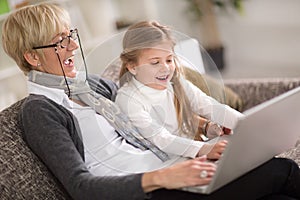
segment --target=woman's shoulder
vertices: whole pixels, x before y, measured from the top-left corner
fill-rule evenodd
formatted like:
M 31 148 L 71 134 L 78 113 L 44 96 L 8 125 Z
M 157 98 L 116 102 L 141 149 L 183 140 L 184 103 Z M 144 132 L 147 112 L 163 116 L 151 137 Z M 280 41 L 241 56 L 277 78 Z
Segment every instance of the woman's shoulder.
M 24 101 L 21 107 L 20 112 L 21 113 L 32 113 L 40 115 L 40 114 L 45 115 L 46 113 L 50 114 L 51 112 L 52 114 L 59 113 L 68 113 L 68 110 L 62 106 L 58 104 L 52 100 L 43 95 L 31 94 L 24 100 Z
M 53 101 L 45 96 L 44 95 L 30 94 L 25 100 L 23 103 L 22 107 L 31 106 L 33 104 L 38 108 L 39 106 L 44 105 L 56 105 L 54 104 L 59 105 Z

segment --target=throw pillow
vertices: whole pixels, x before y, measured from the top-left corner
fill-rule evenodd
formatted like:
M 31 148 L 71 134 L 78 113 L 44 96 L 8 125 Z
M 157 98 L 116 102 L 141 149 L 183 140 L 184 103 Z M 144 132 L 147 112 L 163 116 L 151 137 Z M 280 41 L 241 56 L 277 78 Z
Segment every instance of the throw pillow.
M 208 95 L 212 97 L 221 103 L 225 104 L 239 111 L 242 111 L 243 107 L 243 103 L 241 98 L 234 91 L 222 84 L 217 81 L 217 80 L 210 76 L 205 74 L 201 74 L 194 70 L 188 67 L 184 67 L 183 69 L 185 74 L 186 79 L 193 83 L 196 86 Z

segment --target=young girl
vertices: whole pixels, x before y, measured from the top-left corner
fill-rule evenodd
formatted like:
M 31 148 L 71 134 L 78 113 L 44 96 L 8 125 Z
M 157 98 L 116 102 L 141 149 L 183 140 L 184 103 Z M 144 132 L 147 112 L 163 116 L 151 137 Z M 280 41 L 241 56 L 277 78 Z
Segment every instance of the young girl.
M 184 78 L 174 52 L 175 41 L 172 37 L 170 29 L 154 21 L 143 21 L 131 26 L 125 34 L 123 40 L 123 51 L 121 55 L 122 65 L 120 73 L 120 81 L 121 87 L 116 98 L 116 102 L 122 111 L 127 114 L 134 125 L 138 128 L 142 135 L 150 140 L 165 152 L 192 158 L 207 154 L 208 159 L 219 159 L 227 144 L 226 140 L 218 141 L 215 145 L 193 140 L 199 136 L 199 129 L 205 136 L 212 137 L 223 134 L 223 130 L 218 124 L 229 129 L 233 128 L 236 121 L 241 114 L 227 106 L 221 104 L 204 93 L 185 79 Z M 207 120 L 203 120 L 200 116 L 207 118 Z M 217 122 L 212 124 L 210 120 Z

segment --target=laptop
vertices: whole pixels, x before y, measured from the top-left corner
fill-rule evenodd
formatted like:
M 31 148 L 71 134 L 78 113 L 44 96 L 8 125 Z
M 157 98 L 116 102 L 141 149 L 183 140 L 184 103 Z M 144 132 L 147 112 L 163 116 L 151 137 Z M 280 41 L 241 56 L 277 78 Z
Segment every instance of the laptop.
M 209 185 L 182 188 L 182 190 L 198 193 L 209 194 L 269 160 L 273 157 L 295 146 L 300 137 L 300 86 L 248 110 L 244 112 L 245 116 L 238 121 L 237 125 L 233 131 L 234 134 L 226 137 L 229 142 L 222 156 L 217 162 L 217 170 L 212 180 Z M 219 136 L 218 140 L 223 138 Z

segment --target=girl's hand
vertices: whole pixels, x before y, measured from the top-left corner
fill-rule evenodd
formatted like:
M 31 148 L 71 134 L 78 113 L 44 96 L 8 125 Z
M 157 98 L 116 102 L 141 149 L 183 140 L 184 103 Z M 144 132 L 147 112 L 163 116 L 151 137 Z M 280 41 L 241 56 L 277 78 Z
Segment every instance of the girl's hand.
M 223 130 L 224 134 L 228 135 L 232 134 L 232 130 L 228 128 L 224 127 L 223 126 Z
M 198 156 L 205 155 L 207 155 L 208 160 L 209 159 L 216 160 L 220 159 L 220 158 L 226 147 L 228 143 L 229 142 L 225 140 L 221 140 L 213 144 L 204 144 L 200 150 L 198 154 Z

